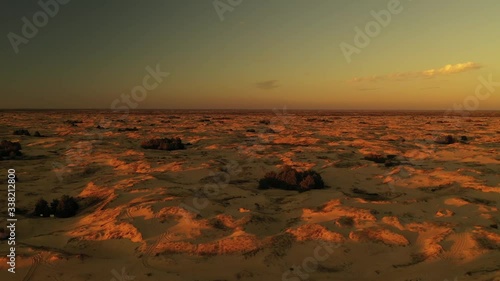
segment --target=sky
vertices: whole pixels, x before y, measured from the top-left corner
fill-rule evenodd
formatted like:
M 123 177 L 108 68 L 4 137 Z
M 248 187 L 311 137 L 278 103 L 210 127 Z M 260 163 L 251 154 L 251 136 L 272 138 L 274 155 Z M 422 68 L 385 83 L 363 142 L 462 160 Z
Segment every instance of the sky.
M 31 1 L 5 0 L 0 3 L 0 31 L 1 91 L 0 108 L 93 108 L 106 109 L 127 106 L 140 109 L 267 109 L 287 107 L 291 109 L 398 110 L 444 110 L 452 108 L 471 110 L 500 110 L 500 19 L 500 1 L 432 0 L 359 0 L 277 0 L 273 1 L 255 0 L 163 0 L 118 0 L 114 1 L 78 0 L 51 0 Z M 38 29 L 34 33 L 29 24 Z

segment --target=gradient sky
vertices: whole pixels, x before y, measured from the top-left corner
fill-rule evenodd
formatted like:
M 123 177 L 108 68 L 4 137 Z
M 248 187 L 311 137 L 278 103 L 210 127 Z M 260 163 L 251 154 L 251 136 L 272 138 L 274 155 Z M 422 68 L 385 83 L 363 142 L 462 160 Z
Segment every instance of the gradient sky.
M 224 12 L 222 22 L 211 0 L 146 1 L 128 0 L 105 1 L 75 0 L 60 6 L 59 12 L 26 44 L 19 45 L 19 53 L 15 54 L 8 37 L 9 31 L 22 36 L 23 16 L 31 20 L 34 14 L 41 9 L 37 1 L 5 0 L 0 5 L 2 38 L 0 48 L 2 86 L 0 108 L 109 108 L 113 101 L 142 83 L 146 67 L 160 64 L 160 70 L 171 73 L 157 88 L 149 92 L 138 108 L 194 109 L 203 108 L 226 108 L 271 109 L 275 107 L 301 109 L 447 109 L 473 96 L 480 76 L 500 82 L 500 0 L 469 1 L 465 0 L 421 1 L 401 0 L 402 13 L 392 15 L 391 21 L 348 63 L 339 47 L 343 41 L 354 46 L 355 26 L 363 29 L 373 18 L 370 12 L 387 9 L 388 0 L 306 0 L 244 0 L 231 11 Z M 500 110 L 500 85 L 489 98 L 479 101 L 478 110 Z

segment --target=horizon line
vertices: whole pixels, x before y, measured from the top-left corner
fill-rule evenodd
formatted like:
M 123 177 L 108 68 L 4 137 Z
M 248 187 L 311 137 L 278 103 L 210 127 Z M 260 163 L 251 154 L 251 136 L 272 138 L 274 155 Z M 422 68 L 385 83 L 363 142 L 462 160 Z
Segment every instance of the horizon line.
M 279 108 L 274 107 L 272 108 L 219 108 L 180 108 L 176 109 L 172 108 L 144 108 L 128 109 L 128 111 L 149 111 L 154 110 L 163 111 L 172 111 L 176 110 L 181 111 L 214 111 L 218 110 L 225 111 L 223 110 L 259 111 L 272 111 L 278 109 L 278 110 L 282 109 L 294 111 L 373 111 L 371 112 L 380 111 L 390 111 L 394 112 L 401 111 L 415 112 L 422 111 L 430 112 L 441 111 L 446 111 L 450 110 L 459 112 L 459 110 L 445 109 L 326 109 L 316 108 L 318 109 L 288 108 L 289 107 Z M 49 110 L 53 111 L 82 110 L 100 110 L 111 111 L 119 113 L 126 110 L 121 110 L 106 108 L 0 108 L 0 111 L 32 111 L 36 110 L 45 111 L 43 110 L 50 111 Z M 478 109 L 472 111 L 500 111 L 500 109 Z

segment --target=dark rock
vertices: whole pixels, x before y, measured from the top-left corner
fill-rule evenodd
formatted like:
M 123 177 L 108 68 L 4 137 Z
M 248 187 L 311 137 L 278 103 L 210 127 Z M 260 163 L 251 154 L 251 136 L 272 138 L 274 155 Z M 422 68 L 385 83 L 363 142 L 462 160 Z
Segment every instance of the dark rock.
M 31 135 L 28 130 L 22 129 L 18 129 L 20 130 L 15 130 L 13 133 L 13 135 L 20 135 L 31 136 Z
M 257 131 L 254 129 L 247 129 L 246 132 L 250 132 L 254 133 Z
M 364 158 L 365 160 L 372 161 L 376 163 L 385 163 L 387 159 L 387 158 L 381 155 L 377 154 L 368 154 L 370 155 L 365 155 Z
M 344 227 L 348 227 L 353 226 L 355 222 L 353 218 L 354 217 L 345 216 L 343 216 L 339 218 L 336 223 L 341 226 Z
M 386 157 L 386 162 L 385 160 L 384 165 L 387 167 L 391 167 L 401 165 L 401 162 L 395 158 L 398 156 L 393 154 L 388 154 Z
M 51 204 L 51 208 L 55 215 L 56 216 L 62 218 L 66 218 L 70 217 L 75 216 L 79 208 L 79 204 L 77 203 L 76 199 L 72 197 L 67 195 L 63 195 L 60 199 L 61 200 L 54 200 Z
M 182 142 L 180 138 L 165 138 L 161 139 L 157 138 L 158 139 L 151 139 L 147 141 L 143 141 L 141 144 L 141 147 L 147 149 L 168 150 L 168 151 L 173 150 L 185 149 L 185 145 Z
M 63 122 L 65 123 L 73 126 L 78 126 L 76 125 L 84 122 L 80 120 L 67 120 Z
M 63 195 L 60 199 L 54 199 L 49 205 L 47 201 L 42 198 L 39 199 L 35 205 L 33 213 L 34 216 L 48 217 L 54 214 L 56 217 L 65 218 L 75 216 L 79 208 L 79 204 L 75 198 L 67 195 Z
M 401 142 L 405 142 L 406 140 L 406 139 L 400 136 L 401 137 L 393 138 L 389 139 L 388 141 L 394 142 L 398 141 Z
M 378 154 L 368 154 L 370 155 L 365 155 L 364 160 L 372 161 L 379 164 L 383 164 L 387 167 L 391 167 L 401 165 L 401 162 L 395 158 L 398 156 L 390 154 L 386 156 L 385 156 Z
M 270 120 L 266 119 L 262 120 L 260 120 L 259 123 L 262 124 L 268 125 L 272 122 Z
M 137 131 L 139 130 L 135 127 L 133 128 L 120 128 L 119 127 L 118 132 L 124 132 L 133 131 Z
M 271 134 L 276 132 L 274 130 L 270 128 L 266 128 L 264 131 L 264 133 L 271 133 Z
M 280 189 L 289 190 L 306 191 L 312 189 L 321 189 L 325 187 L 324 183 L 321 177 L 317 172 L 313 171 L 308 171 L 300 172 L 293 169 L 291 167 L 285 166 L 282 170 L 277 173 L 275 172 L 268 172 L 259 182 L 259 188 L 262 189 L 276 188 Z
M 33 214 L 33 215 L 38 216 L 45 217 L 49 217 L 51 212 L 49 211 L 51 211 L 47 201 L 42 198 L 41 198 L 36 202 L 35 207 Z
M 383 195 L 379 193 L 368 192 L 368 191 L 358 188 L 352 188 L 351 191 L 358 196 L 361 196 L 363 199 L 371 201 L 380 201 L 388 199 Z
M 455 138 L 451 135 L 448 135 L 444 136 L 439 136 L 436 138 L 435 138 L 434 142 L 440 144 L 452 144 L 456 142 Z
M 0 158 L 2 158 L 6 157 L 7 159 L 11 159 L 16 157 L 17 156 L 21 156 L 22 154 L 20 150 L 22 149 L 20 143 L 18 142 L 12 142 L 4 140 L 0 143 Z
M 105 129 L 105 128 L 99 125 L 98 126 L 97 124 L 96 129 Z
M 384 164 L 386 167 L 390 167 L 397 166 L 401 165 L 401 162 L 395 159 L 387 159 Z
M 38 132 L 40 131 L 36 131 L 34 134 L 34 137 L 44 137 L 44 135 L 42 135 Z

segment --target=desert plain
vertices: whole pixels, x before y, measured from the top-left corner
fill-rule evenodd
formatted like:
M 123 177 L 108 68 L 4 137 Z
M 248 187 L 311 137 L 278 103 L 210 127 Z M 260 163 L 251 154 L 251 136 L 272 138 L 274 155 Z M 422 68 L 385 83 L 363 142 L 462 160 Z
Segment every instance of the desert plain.
M 70 281 L 97 280 L 169 280 L 173 281 L 258 280 L 390 280 L 413 281 L 472 280 L 500 281 L 500 212 L 500 112 L 474 112 L 468 115 L 446 116 L 441 112 L 368 112 L 288 111 L 279 109 L 272 111 L 135 111 L 125 114 L 97 110 L 59 111 L 0 111 L 0 139 L 21 143 L 23 156 L 0 160 L 0 174 L 7 179 L 7 169 L 16 170 L 16 274 L 7 272 L 8 241 L 1 240 L 0 280 L 47 280 Z M 267 172 L 279 170 L 286 166 L 300 171 L 313 170 L 321 175 L 326 188 L 303 191 L 259 188 L 259 181 Z M 67 218 L 33 216 L 34 205 L 41 198 L 50 201 L 63 195 L 76 197 L 81 207 L 75 216 Z M 141 148 L 141 142 L 149 139 L 180 137 L 186 149 L 168 151 Z M 5 180 L 0 202 L 2 227 L 7 225 L 7 184 Z M 439 143 L 435 140 L 449 135 L 454 138 L 452 143 Z M 14 130 L 27 129 L 32 135 L 13 135 Z M 33 136 L 37 130 L 42 137 Z

